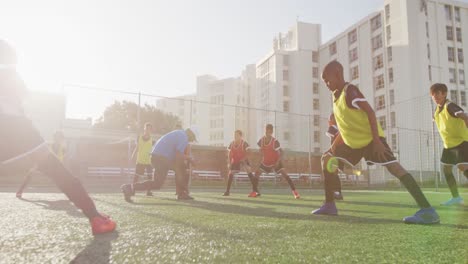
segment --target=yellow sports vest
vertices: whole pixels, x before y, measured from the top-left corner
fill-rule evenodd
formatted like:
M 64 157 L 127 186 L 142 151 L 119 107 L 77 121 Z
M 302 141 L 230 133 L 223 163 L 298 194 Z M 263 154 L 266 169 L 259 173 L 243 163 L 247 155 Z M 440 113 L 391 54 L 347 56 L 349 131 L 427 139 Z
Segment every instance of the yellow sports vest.
M 438 105 L 434 115 L 434 117 L 439 133 L 440 134 L 444 144 L 444 148 L 450 148 L 455 147 L 459 145 L 463 142 L 468 140 L 468 130 L 466 126 L 464 121 L 460 118 L 455 118 L 448 112 L 447 107 L 450 102 L 448 99 L 442 109 L 442 111 Z
M 144 141 L 143 136 L 139 136 L 137 144 L 138 144 L 137 163 L 138 164 L 150 165 L 151 163 L 152 139 L 151 136 L 148 140 Z
M 63 144 L 59 144 L 58 148 L 55 147 L 55 145 L 53 145 L 53 150 L 58 159 L 62 162 L 64 161 L 64 152 L 65 154 L 64 148 L 65 148 Z
M 341 93 L 339 97 L 333 104 L 333 110 L 338 127 L 342 137 L 345 144 L 354 149 L 358 149 L 362 148 L 366 146 L 371 142 L 373 138 L 371 129 L 367 114 L 367 113 L 360 109 L 355 109 L 347 107 L 346 98 L 346 92 L 348 85 L 346 85 Z M 378 133 L 380 137 L 385 137 L 384 133 L 379 123 L 377 121 Z

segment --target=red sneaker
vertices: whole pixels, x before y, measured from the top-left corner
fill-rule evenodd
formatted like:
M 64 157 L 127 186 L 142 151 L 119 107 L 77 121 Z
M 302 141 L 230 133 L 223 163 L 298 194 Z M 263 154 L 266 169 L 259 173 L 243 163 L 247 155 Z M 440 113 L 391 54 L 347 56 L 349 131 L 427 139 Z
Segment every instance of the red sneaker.
M 103 216 L 99 215 L 101 216 L 97 216 L 90 220 L 93 235 L 103 234 L 106 233 L 114 231 L 116 227 L 116 222 L 115 222 L 107 216 Z
M 292 192 L 295 198 L 296 199 L 300 199 L 300 194 L 295 190 L 292 191 Z
M 247 196 L 250 197 L 255 198 L 259 196 L 259 193 L 258 193 L 254 191 L 252 192 Z

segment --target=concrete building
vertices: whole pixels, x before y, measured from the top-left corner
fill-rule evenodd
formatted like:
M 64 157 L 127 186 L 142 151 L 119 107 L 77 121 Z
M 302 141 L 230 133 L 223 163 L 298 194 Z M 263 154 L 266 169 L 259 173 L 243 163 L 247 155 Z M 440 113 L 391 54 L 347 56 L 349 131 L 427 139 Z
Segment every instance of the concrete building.
M 191 94 L 187 95 L 170 98 L 157 99 L 156 104 L 156 108 L 165 112 L 173 115 L 178 117 L 181 121 L 182 128 L 187 128 L 192 125 L 197 123 L 197 109 L 195 101 L 196 101 L 196 94 Z

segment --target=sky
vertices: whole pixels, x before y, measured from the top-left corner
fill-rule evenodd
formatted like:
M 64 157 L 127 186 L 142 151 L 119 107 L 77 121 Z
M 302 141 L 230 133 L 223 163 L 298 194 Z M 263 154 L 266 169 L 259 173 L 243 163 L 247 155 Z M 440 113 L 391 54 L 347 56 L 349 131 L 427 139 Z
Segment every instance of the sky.
M 372 12 L 383 8 L 383 0 L 203 0 L 40 0 L 0 0 L 0 37 L 11 43 L 17 50 L 20 60 L 18 68 L 30 89 L 58 92 L 66 85 L 78 85 L 147 93 L 164 96 L 174 96 L 196 92 L 196 75 L 209 74 L 222 77 L 239 76 L 246 64 L 255 63 L 271 50 L 273 38 L 280 32 L 285 32 L 298 20 L 322 25 L 323 42 L 333 37 Z

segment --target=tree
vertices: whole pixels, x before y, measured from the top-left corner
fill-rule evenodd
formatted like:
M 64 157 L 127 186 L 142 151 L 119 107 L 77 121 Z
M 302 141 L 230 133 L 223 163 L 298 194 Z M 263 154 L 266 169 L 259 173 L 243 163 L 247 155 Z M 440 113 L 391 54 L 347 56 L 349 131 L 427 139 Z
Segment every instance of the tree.
M 98 118 L 94 126 L 96 128 L 123 130 L 127 130 L 136 131 L 141 130 L 145 122 L 150 122 L 153 126 L 153 132 L 163 134 L 172 130 L 181 125 L 181 121 L 178 117 L 168 113 L 165 113 L 153 106 L 146 104 L 142 107 L 140 107 L 140 126 L 138 129 L 138 117 L 137 119 L 138 111 L 138 106 L 136 103 L 127 101 L 115 101 L 114 103 L 106 108 L 102 116 Z

